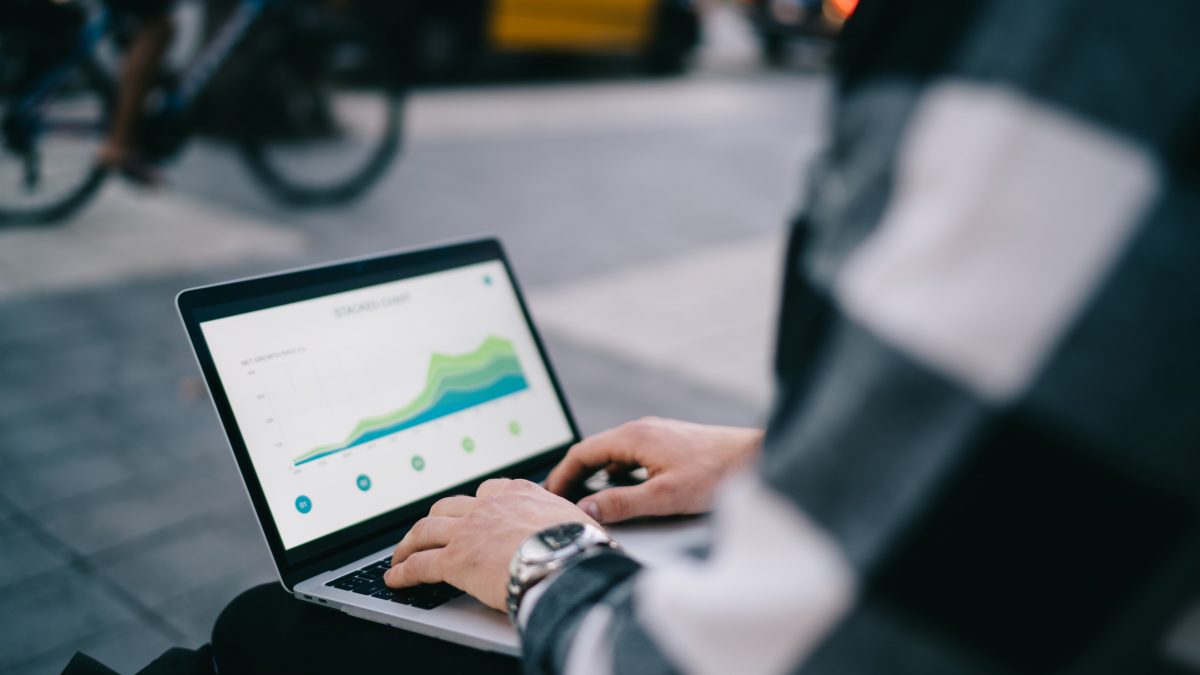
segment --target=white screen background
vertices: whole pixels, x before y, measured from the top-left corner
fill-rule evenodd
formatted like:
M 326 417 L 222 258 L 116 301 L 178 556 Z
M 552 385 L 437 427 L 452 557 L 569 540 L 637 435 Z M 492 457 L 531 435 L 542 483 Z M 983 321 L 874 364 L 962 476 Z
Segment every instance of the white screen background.
M 571 440 L 571 432 L 503 265 L 496 260 L 209 321 L 200 325 L 285 548 L 298 546 Z M 298 466 L 293 460 L 311 449 L 344 441 L 360 420 L 398 410 L 423 390 L 432 353 L 464 355 L 477 349 L 491 335 L 511 341 L 529 388 Z M 296 506 L 299 497 L 308 499 L 307 513 Z

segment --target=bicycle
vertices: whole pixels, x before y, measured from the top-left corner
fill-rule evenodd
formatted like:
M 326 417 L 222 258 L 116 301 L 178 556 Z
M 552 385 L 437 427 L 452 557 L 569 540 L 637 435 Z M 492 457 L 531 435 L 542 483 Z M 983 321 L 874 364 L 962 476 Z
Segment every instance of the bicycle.
M 158 163 L 177 157 L 212 112 L 199 113 L 196 102 L 237 51 L 239 68 L 232 75 L 229 100 L 205 101 L 204 109 L 228 113 L 229 132 L 245 165 L 267 192 L 285 204 L 301 206 L 336 205 L 355 199 L 380 179 L 400 149 L 404 89 L 393 54 L 346 10 L 290 0 L 238 0 L 231 13 L 179 77 L 167 77 L 151 96 L 138 129 L 138 147 L 145 160 Z M 76 0 L 53 3 L 59 29 L 9 30 L 0 41 L 0 224 L 52 222 L 62 220 L 88 203 L 110 173 L 95 161 L 95 149 L 108 131 L 116 87 L 99 59 L 99 46 L 114 30 L 114 17 L 106 7 L 84 7 Z M 69 9 L 73 24 L 60 30 Z

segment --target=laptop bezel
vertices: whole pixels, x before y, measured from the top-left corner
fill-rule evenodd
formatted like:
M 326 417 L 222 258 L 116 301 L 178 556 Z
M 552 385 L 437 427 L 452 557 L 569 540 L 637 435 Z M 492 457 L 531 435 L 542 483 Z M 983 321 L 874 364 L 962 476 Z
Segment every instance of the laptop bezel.
M 497 238 L 489 237 L 412 249 L 407 249 L 184 290 L 176 298 L 177 309 L 260 526 L 284 586 L 291 591 L 295 584 L 331 569 L 335 569 L 398 541 L 399 537 L 439 499 L 454 494 L 472 494 L 480 483 L 494 477 L 526 477 L 539 473 L 560 460 L 569 447 L 580 440 L 578 428 L 505 251 Z M 511 282 L 518 304 L 571 432 L 571 440 L 522 461 L 504 467 L 289 550 L 285 549 L 217 370 L 200 327 L 202 322 L 334 293 L 490 261 L 500 261 Z

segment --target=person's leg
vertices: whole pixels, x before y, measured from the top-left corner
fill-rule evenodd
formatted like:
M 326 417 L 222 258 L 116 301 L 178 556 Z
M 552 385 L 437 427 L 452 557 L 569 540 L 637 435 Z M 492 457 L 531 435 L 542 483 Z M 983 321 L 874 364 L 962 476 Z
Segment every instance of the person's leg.
M 168 11 L 154 14 L 147 14 L 141 18 L 138 29 L 121 68 L 117 99 L 112 125 L 108 136 L 99 151 L 99 162 L 112 167 L 125 167 L 134 160 L 134 135 L 141 116 L 142 107 L 160 69 L 162 61 L 174 35 L 173 21 Z
M 223 612 L 215 625 L 212 638 L 214 658 L 219 675 L 282 673 L 301 675 L 308 673 L 435 673 L 442 675 L 486 673 L 500 675 L 520 672 L 519 661 L 510 657 L 476 650 L 349 616 L 341 612 L 302 602 L 290 596 L 277 584 L 267 584 L 247 591 L 234 600 Z

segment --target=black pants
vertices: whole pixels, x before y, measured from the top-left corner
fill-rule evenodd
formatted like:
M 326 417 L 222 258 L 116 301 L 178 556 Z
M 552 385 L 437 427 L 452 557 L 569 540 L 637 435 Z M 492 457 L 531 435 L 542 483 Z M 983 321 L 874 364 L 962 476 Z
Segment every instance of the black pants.
M 239 596 L 223 611 L 214 628 L 212 640 L 213 655 L 219 675 L 282 673 L 300 675 L 311 673 L 378 673 L 495 674 L 520 673 L 520 662 L 514 658 L 468 648 L 348 616 L 341 612 L 299 601 L 289 595 L 277 584 L 268 584 L 248 590 Z

